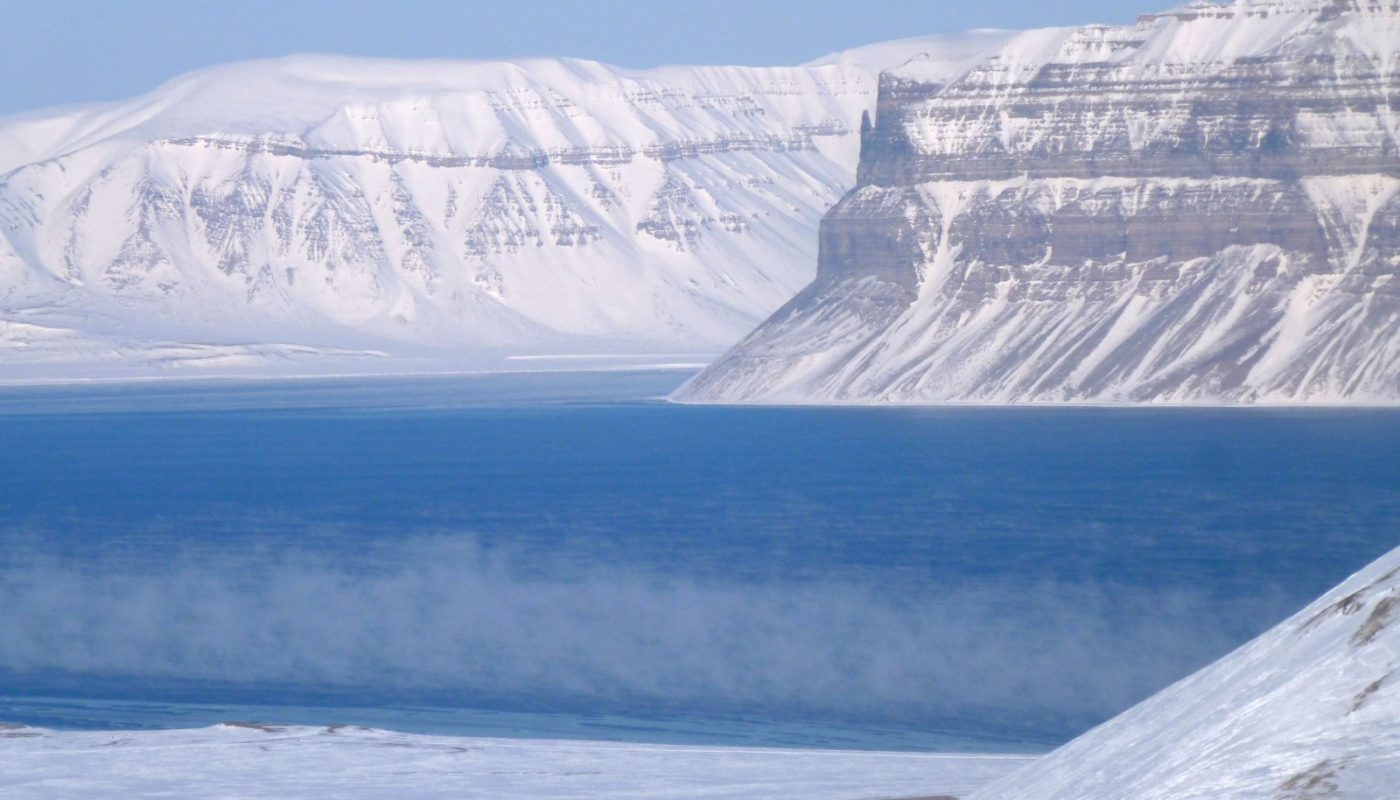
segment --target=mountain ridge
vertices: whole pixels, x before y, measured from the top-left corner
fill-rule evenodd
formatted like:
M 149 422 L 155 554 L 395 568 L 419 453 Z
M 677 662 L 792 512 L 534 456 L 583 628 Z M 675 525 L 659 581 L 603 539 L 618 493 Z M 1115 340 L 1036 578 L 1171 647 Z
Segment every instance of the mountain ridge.
M 514 62 L 400 62 L 325 56 L 295 56 L 198 70 L 132 100 L 27 113 L 0 122 L 0 379 L 365 370 L 500 369 L 512 355 L 718 352 L 810 279 L 816 221 L 854 179 L 857 119 L 875 98 L 875 67 L 828 57 L 826 65 L 790 67 L 671 67 L 630 71 L 584 60 L 536 59 Z M 853 52 L 852 60 L 902 59 L 929 43 L 914 40 Z

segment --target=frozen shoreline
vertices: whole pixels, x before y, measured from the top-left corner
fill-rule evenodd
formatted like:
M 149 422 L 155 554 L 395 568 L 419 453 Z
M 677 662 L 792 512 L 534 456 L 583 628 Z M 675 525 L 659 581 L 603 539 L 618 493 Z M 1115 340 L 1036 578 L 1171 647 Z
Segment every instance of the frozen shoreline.
M 331 390 L 355 382 L 389 386 L 399 383 L 465 380 L 575 378 L 590 376 L 666 374 L 693 375 L 708 366 L 705 362 L 683 360 L 696 354 L 646 354 L 562 354 L 507 357 L 498 367 L 330 372 L 168 374 L 142 374 L 95 376 L 0 377 L 0 394 L 19 395 L 30 391 L 57 390 L 209 390 L 291 386 Z M 1200 402 L 1196 401 L 1114 402 L 1069 400 L 1053 402 L 942 401 L 932 402 L 870 400 L 826 401 L 765 399 L 757 401 L 692 400 L 677 397 L 677 392 L 634 398 L 680 406 L 723 408 L 814 409 L 921 409 L 960 410 L 1033 409 L 1097 409 L 1117 411 L 1162 410 L 1230 410 L 1255 411 L 1336 410 L 1400 410 L 1400 401 L 1357 399 L 1323 402 L 1264 401 L 1247 403 Z M 592 397 L 560 397 L 564 400 L 588 400 Z M 640 363 L 626 363 L 635 357 Z M 641 359 L 672 359 L 647 361 Z
M 306 798 L 316 797 L 495 798 L 586 800 L 593 798 L 764 798 L 770 800 L 840 800 L 926 796 L 962 796 L 1029 762 L 1036 757 L 940 753 L 906 753 L 668 745 L 416 735 L 349 726 L 289 727 L 238 722 L 194 729 L 129 732 L 63 732 L 16 726 L 0 728 L 0 792 L 10 799 L 179 796 L 183 797 Z
M 464 378 L 521 375 L 568 375 L 581 373 L 698 371 L 708 364 L 695 354 L 606 354 L 509 356 L 492 366 L 457 367 L 447 366 L 400 369 L 327 371 L 198 372 L 160 373 L 151 370 L 126 373 L 73 375 L 45 375 L 18 377 L 0 376 L 0 390 L 22 389 L 32 387 L 135 386 L 249 384 L 283 382 L 309 382 L 351 380 L 402 380 L 444 378 Z

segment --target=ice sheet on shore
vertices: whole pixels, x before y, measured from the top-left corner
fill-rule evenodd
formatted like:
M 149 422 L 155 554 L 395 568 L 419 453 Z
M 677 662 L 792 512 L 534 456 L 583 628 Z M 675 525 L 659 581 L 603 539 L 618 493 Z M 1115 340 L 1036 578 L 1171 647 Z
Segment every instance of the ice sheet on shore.
M 581 800 L 588 798 L 753 798 L 827 800 L 964 794 L 1026 763 L 1027 756 L 936 754 L 713 747 L 415 735 L 356 727 L 288 727 L 229 722 L 209 728 L 130 732 L 61 732 L 29 727 L 0 728 L 0 795 L 13 800 L 108 797 L 275 798 L 490 798 Z

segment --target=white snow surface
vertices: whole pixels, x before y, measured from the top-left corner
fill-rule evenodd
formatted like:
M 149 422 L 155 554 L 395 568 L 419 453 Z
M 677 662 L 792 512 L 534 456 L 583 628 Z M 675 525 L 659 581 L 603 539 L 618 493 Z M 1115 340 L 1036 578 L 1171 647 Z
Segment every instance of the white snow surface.
M 1400 552 L 1398 548 L 1370 565 L 1286 621 L 1231 654 L 1017 772 L 973 794 L 968 800 L 1349 800 L 1395 800 L 1400 797 Z
M 944 41 L 935 37 L 865 48 L 799 67 L 669 67 L 638 71 L 583 60 L 399 61 L 308 55 L 222 66 L 185 75 L 131 101 L 42 110 L 0 118 L 0 380 L 194 372 L 417 371 L 438 366 L 499 368 L 507 356 L 546 353 L 718 353 L 812 279 L 818 218 L 854 183 L 860 117 L 876 100 L 876 73 Z
M 974 29 L 967 32 L 910 38 L 875 44 L 831 54 L 808 63 L 808 66 L 864 65 L 877 70 L 881 68 L 905 76 L 917 74 L 921 80 L 932 82 L 949 82 L 962 76 L 974 66 L 1021 39 L 1025 32 L 999 29 Z
M 918 795 L 962 795 L 1025 763 L 1028 757 L 1016 756 L 733 748 L 416 735 L 353 727 L 279 727 L 234 723 L 199 729 L 128 732 L 65 732 L 19 727 L 0 729 L 0 795 L 10 800 L 57 800 L 100 797 L 259 798 L 350 798 L 540 800 L 739 798 L 753 800 L 858 800 Z
M 932 48 L 929 55 L 916 56 L 890 71 L 897 77 L 922 83 L 946 83 L 965 77 L 976 67 L 984 68 L 977 80 L 1010 88 L 1026 81 L 1048 64 L 1112 65 L 1140 78 L 1178 74 L 1184 69 L 1198 71 L 1289 50 L 1304 53 L 1318 49 L 1339 47 L 1384 65 L 1400 54 L 1400 29 L 1392 0 L 1196 0 L 1171 11 L 1143 15 L 1137 24 L 1129 27 L 1101 25 L 1037 29 L 1007 35 L 979 46 L 975 37 L 969 35 L 945 51 L 959 54 L 954 59 Z

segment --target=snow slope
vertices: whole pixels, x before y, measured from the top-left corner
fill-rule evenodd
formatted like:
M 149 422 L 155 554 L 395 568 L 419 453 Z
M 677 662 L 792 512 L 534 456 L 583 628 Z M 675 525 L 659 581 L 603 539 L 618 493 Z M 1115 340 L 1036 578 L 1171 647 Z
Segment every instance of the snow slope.
M 996 43 L 991 52 L 953 48 L 915 59 L 884 76 L 874 124 L 864 132 L 857 186 L 823 219 L 817 280 L 677 395 L 688 401 L 795 403 L 1394 403 L 1400 400 L 1400 3 L 1395 0 L 1198 0 L 1173 11 L 1143 16 L 1135 25 L 1030 31 Z
M 1254 800 L 1394 800 L 1400 797 L 1400 552 L 1399 548 L 1382 557 L 1285 622 L 1221 660 L 1178 683 L 1012 775 L 972 795 L 968 800 Z
M 32 728 L 0 728 L 0 795 L 10 800 L 57 800 L 100 797 L 261 798 L 357 798 L 525 800 L 740 798 L 747 800 L 858 800 L 910 795 L 961 795 L 1023 764 L 1027 757 L 728 748 L 423 736 L 344 726 L 328 728 L 257 726 L 241 723 L 200 729 L 133 732 L 61 732 Z
M 714 353 L 731 344 L 812 278 L 817 220 L 853 183 L 860 115 L 876 101 L 876 73 L 942 41 L 915 39 L 839 54 L 802 68 L 672 67 L 637 72 L 576 59 L 505 62 L 399 61 L 303 56 L 217 67 L 183 76 L 133 101 L 41 111 L 0 119 L 0 379 L 151 372 L 183 367 L 199 371 L 410 370 L 427 366 L 496 367 L 509 354 Z

